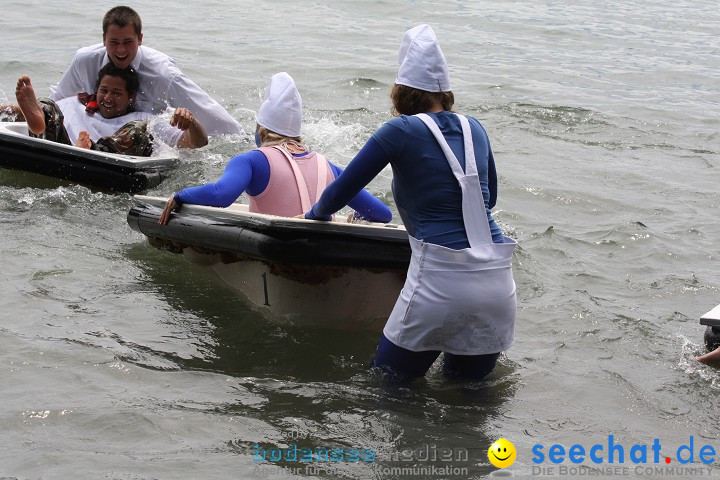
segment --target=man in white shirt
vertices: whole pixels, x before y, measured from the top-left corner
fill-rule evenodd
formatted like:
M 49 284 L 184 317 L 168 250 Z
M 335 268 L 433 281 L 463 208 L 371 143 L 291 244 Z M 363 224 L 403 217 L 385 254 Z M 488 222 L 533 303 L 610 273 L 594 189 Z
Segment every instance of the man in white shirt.
M 79 93 L 95 91 L 98 71 L 106 64 L 111 62 L 119 68 L 133 67 L 138 73 L 141 79 L 141 86 L 136 98 L 135 107 L 138 111 L 160 113 L 168 107 L 182 107 L 192 111 L 197 120 L 203 125 L 209 135 L 232 134 L 244 134 L 243 130 L 239 123 L 218 103 L 190 79 L 182 73 L 172 58 L 154 49 L 142 45 L 142 25 L 140 17 L 132 8 L 119 6 L 109 10 L 103 20 L 103 43 L 79 49 L 68 68 L 56 86 L 51 86 L 50 98 L 55 101 L 70 97 L 74 97 Z

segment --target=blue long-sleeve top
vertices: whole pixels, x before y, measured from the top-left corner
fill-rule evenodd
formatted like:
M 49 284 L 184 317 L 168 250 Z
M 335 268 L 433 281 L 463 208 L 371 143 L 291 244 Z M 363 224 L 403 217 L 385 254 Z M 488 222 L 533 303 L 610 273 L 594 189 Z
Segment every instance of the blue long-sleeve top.
M 401 116 L 391 120 L 378 129 L 348 165 L 344 171 L 323 193 L 321 197 L 305 217 L 311 219 L 325 219 L 342 206 L 370 181 L 389 163 L 393 171 L 393 192 L 398 211 L 409 234 L 418 239 L 455 249 L 469 248 L 462 215 L 462 196 L 460 187 L 439 145 L 427 127 L 419 118 L 411 116 Z M 478 173 L 493 242 L 503 243 L 502 233 L 489 212 L 495 204 L 497 196 L 497 178 L 493 156 L 487 134 L 481 124 L 475 118 L 469 117 Z M 465 166 L 464 146 L 461 126 L 457 116 L 450 112 L 429 113 L 439 127 L 464 170 Z
M 270 166 L 266 156 L 259 150 L 253 150 L 233 157 L 228 163 L 221 178 L 215 182 L 182 190 L 175 195 L 176 202 L 180 204 L 184 203 L 222 207 L 230 206 L 245 190 L 250 196 L 256 196 L 262 193 L 267 187 L 270 177 Z M 352 208 L 363 218 L 370 221 L 386 223 L 392 219 L 392 214 L 387 206 L 361 187 L 346 204 Z M 328 162 L 336 179 L 343 171 L 340 167 Z M 294 156 L 299 157 L 307 155 L 307 152 Z

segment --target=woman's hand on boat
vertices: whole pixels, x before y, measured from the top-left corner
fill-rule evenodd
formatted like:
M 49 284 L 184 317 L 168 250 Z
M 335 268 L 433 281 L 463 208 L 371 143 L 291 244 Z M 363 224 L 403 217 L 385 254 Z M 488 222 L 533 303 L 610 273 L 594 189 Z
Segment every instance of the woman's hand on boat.
M 308 218 L 308 216 L 307 215 L 311 212 L 307 212 L 309 213 L 297 215 L 293 218 L 304 219 L 308 219 L 322 221 L 335 221 L 335 216 L 334 214 L 326 218 Z
M 330 215 L 323 217 L 317 216 L 314 212 L 314 206 L 310 210 L 306 212 L 306 213 L 299 216 L 296 218 L 302 218 L 311 220 L 324 221 L 334 221 L 335 219 L 335 215 Z
M 167 201 L 162 213 L 161 214 L 158 223 L 162 225 L 166 225 L 169 221 L 172 210 L 173 212 L 177 208 L 178 204 L 175 200 L 175 195 L 173 193 Z

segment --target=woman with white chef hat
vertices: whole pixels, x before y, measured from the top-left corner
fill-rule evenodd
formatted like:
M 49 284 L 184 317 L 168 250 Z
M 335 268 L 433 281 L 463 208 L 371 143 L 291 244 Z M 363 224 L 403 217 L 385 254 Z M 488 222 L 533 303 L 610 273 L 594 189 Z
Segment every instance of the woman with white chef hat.
M 446 60 L 433 31 L 428 25 L 420 25 L 406 32 L 399 51 L 399 69 L 391 94 L 394 112 L 398 115 L 377 130 L 338 178 L 327 189 L 305 217 L 311 219 L 326 219 L 355 195 L 389 163 L 393 171 L 393 192 L 397 207 L 410 237 L 412 256 L 405 285 L 387 322 L 371 365 L 391 374 L 392 378 L 406 380 L 423 376 L 443 351 L 443 373 L 450 378 L 481 379 L 492 370 L 500 353 L 508 349 L 513 342 L 516 311 L 516 293 L 512 270 L 512 256 L 516 241 L 504 236 L 490 213 L 497 196 L 497 180 L 494 161 L 487 134 L 477 119 L 456 114 L 451 110 L 454 102 Z

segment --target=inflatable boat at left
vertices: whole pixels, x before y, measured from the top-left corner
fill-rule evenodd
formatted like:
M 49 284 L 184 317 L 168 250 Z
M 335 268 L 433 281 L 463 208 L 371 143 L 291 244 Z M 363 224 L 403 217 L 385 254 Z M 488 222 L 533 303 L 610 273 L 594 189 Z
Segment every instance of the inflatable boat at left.
M 0 122 L 0 167 L 9 169 L 26 171 L 84 184 L 96 188 L 121 192 L 135 193 L 145 191 L 160 184 L 179 161 L 176 154 L 147 157 L 113 154 L 75 147 L 29 136 L 26 122 Z

